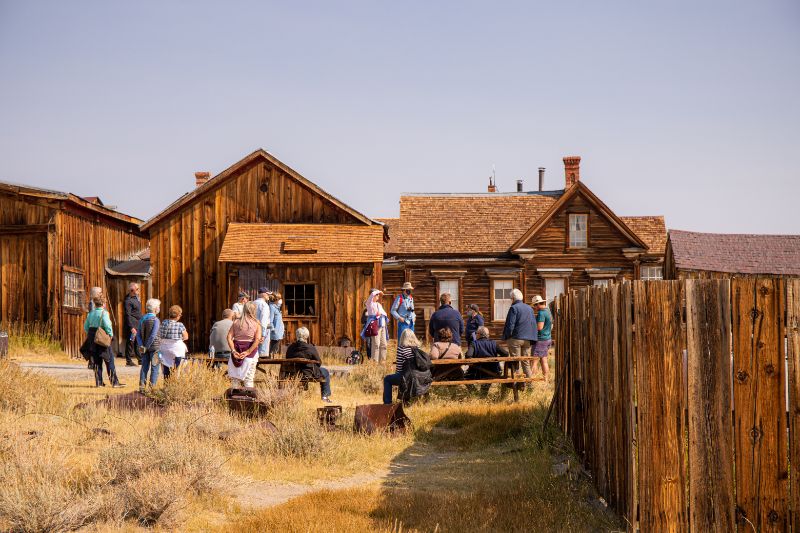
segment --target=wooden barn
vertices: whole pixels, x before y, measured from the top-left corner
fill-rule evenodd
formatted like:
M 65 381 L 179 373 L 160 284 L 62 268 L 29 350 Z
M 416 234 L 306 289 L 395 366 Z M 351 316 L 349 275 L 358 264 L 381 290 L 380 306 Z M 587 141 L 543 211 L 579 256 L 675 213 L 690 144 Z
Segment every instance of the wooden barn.
M 140 220 L 123 214 L 103 205 L 98 198 L 87 199 L 72 194 L 0 182 L 0 323 L 46 323 L 55 338 L 59 339 L 67 352 L 75 356 L 84 337 L 83 326 L 86 310 L 88 290 L 94 286 L 102 286 L 109 296 L 116 330 L 121 328 L 121 323 L 113 310 L 122 304 L 111 293 L 119 292 L 119 280 L 108 274 L 106 269 L 127 260 L 147 247 L 147 239 L 139 228 Z
M 232 306 L 240 289 L 253 296 L 261 285 L 284 294 L 284 320 L 289 340 L 298 326 L 309 327 L 314 344 L 334 345 L 343 337 L 355 340 L 359 335 L 362 305 L 370 290 L 382 284 L 383 227 L 324 191 L 264 150 L 257 150 L 213 178 L 204 173 L 195 174 L 195 188 L 141 226 L 150 236 L 153 294 L 161 300 L 163 310 L 176 303 L 183 308 L 192 351 L 206 351 L 211 326 L 224 308 Z
M 732 278 L 753 276 L 766 277 L 800 277 L 800 235 L 717 234 L 670 230 L 665 255 L 665 278 L 670 280 Z
M 380 219 L 387 226 L 389 239 L 385 247 L 384 276 L 388 304 L 404 282 L 409 280 L 415 287 L 414 296 L 418 312 L 417 333 L 424 335 L 429 315 L 438 305 L 438 296 L 443 292 L 451 292 L 454 306 L 463 312 L 468 304 L 478 304 L 493 335 L 500 334 L 511 300 L 511 289 L 520 288 L 528 301 L 536 293 L 549 300 L 571 288 L 603 284 L 624 279 L 661 279 L 666 236 L 665 222 L 662 216 L 619 217 L 580 180 L 580 157 L 566 157 L 565 162 L 565 187 L 558 190 L 543 191 L 541 174 L 539 191 L 524 191 L 520 181 L 515 192 L 498 192 L 491 181 L 487 193 L 404 194 L 400 200 L 400 218 Z

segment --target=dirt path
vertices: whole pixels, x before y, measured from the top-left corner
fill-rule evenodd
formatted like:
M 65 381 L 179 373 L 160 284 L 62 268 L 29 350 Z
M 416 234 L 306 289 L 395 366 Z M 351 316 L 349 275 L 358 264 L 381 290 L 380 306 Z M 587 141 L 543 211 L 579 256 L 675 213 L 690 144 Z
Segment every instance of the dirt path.
M 324 490 L 341 490 L 363 486 L 383 481 L 388 477 L 389 471 L 380 471 L 373 473 L 362 473 L 341 479 L 315 482 L 311 484 L 305 484 L 285 482 L 273 482 L 254 480 L 246 482 L 234 491 L 238 503 L 246 507 L 261 509 L 277 506 L 297 497 L 313 492 Z

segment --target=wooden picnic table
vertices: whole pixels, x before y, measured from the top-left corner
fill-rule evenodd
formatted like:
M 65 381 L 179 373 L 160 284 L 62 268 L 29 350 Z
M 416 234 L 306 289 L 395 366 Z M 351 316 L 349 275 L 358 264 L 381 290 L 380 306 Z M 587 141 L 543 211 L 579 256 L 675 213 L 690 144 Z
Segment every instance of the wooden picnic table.
M 504 364 L 501 375 L 481 366 L 477 367 L 478 371 L 486 375 L 488 379 L 458 380 L 447 380 L 433 381 L 431 386 L 443 386 L 489 384 L 512 384 L 513 393 L 515 402 L 519 400 L 519 385 L 535 381 L 543 381 L 543 378 L 514 377 L 514 364 Z M 453 368 L 436 377 L 441 378 L 446 376 L 463 366 L 480 365 L 484 363 L 516 363 L 524 361 L 532 361 L 538 358 L 533 356 L 501 356 L 495 357 L 452 359 L 432 359 L 433 366 L 449 366 Z

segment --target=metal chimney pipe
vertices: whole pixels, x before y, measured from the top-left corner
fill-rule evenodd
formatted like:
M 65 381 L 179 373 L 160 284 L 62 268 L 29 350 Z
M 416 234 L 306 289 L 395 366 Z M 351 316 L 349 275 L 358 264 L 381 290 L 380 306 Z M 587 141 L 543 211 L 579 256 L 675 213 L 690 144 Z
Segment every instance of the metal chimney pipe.
M 545 167 L 539 167 L 538 169 L 539 185 L 539 191 L 543 191 L 544 187 L 544 179 Z
M 523 181 L 524 180 L 520 179 L 516 181 L 517 185 L 517 192 L 523 192 Z

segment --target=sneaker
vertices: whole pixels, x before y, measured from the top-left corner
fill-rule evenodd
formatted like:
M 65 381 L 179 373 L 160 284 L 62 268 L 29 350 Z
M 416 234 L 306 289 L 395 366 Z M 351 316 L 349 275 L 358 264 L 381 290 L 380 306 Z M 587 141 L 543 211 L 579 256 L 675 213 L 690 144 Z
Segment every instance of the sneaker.
M 121 388 L 125 387 L 125 384 L 120 382 L 117 382 L 112 385 L 113 388 Z
M 332 403 L 332 400 L 328 397 L 322 397 L 322 402 L 327 403 Z
M 134 367 L 138 366 L 137 364 L 132 361 L 128 361 L 127 363 L 126 361 L 126 366 L 129 367 Z

